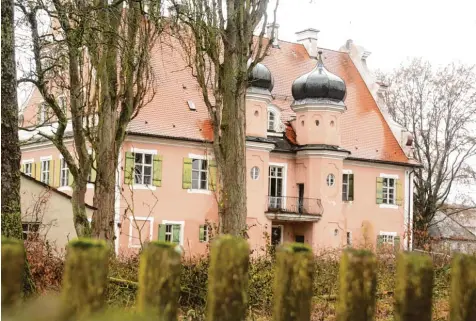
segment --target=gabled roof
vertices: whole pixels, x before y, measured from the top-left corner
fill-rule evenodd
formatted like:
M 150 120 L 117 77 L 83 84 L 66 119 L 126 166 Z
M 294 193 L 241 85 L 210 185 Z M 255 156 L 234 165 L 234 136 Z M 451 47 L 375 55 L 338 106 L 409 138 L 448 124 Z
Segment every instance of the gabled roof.
M 429 233 L 431 237 L 436 238 L 451 240 L 468 241 L 476 242 L 476 235 L 458 221 L 455 216 L 451 215 L 447 215 L 444 211 L 438 211 L 435 215 L 433 219 L 432 224 L 429 229 Z M 467 212 L 471 214 L 470 210 Z M 475 215 L 474 211 L 472 214 Z
M 70 199 L 72 198 L 71 196 L 47 184 L 37 180 L 34 178 L 30 176 L 23 173 L 21 173 L 21 178 L 23 178 L 35 183 L 58 194 L 63 197 Z M 96 210 L 97 208 L 93 206 L 86 203 L 85 202 L 85 206 L 90 209 L 92 210 Z
M 179 44 L 157 46 L 153 54 L 153 65 L 156 75 L 156 93 L 153 99 L 129 125 L 128 132 L 165 137 L 210 141 L 214 138 L 207 110 L 199 87 L 183 60 Z M 347 53 L 322 49 L 324 64 L 328 70 L 342 78 L 346 82 L 347 92 L 345 103 L 348 110 L 342 115 L 341 132 L 341 147 L 351 152 L 351 158 L 379 161 L 414 164 L 406 156 L 391 131 L 360 74 Z M 281 109 L 281 118 L 285 123 L 295 115 L 290 106 L 293 101 L 291 89 L 294 80 L 314 68 L 317 60 L 311 59 L 303 45 L 281 41 L 278 48 L 271 48 L 269 53 L 262 63 L 269 68 L 274 78 L 273 104 Z M 287 126 L 286 136 L 291 143 L 295 142 L 292 126 Z M 196 107 L 195 112 L 189 109 L 187 100 L 192 100 Z

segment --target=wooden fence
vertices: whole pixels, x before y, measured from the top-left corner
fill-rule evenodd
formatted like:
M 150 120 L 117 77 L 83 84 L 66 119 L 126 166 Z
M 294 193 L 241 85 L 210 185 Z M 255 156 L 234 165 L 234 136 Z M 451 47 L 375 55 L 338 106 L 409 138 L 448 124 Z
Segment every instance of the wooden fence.
M 56 320 L 83 320 L 99 315 L 105 306 L 105 291 L 107 284 L 109 250 L 104 242 L 79 238 L 69 243 L 63 279 L 60 309 Z M 208 321 L 240 321 L 246 319 L 249 253 L 247 241 L 229 236 L 220 236 L 212 245 L 210 268 L 209 272 L 206 317 Z M 147 320 L 172 321 L 177 319 L 180 284 L 181 256 L 170 243 L 151 242 L 141 254 L 137 308 L 137 316 L 147 316 Z M 277 253 L 273 321 L 302 321 L 311 319 L 312 279 L 313 254 L 308 246 L 294 243 L 282 246 Z M 347 250 L 343 252 L 340 266 L 339 293 L 337 305 L 337 321 L 369 321 L 374 319 L 376 298 L 376 258 L 372 253 L 361 250 Z M 415 253 L 402 253 L 398 256 L 395 295 L 395 321 L 431 321 L 433 270 L 431 257 Z M 451 270 L 450 321 L 476 321 L 476 256 L 456 255 L 453 260 Z M 17 311 L 21 300 L 21 289 L 24 254 L 22 242 L 2 238 L 2 315 L 7 317 Z M 104 315 L 98 320 L 118 320 Z M 36 316 L 30 316 L 33 321 Z

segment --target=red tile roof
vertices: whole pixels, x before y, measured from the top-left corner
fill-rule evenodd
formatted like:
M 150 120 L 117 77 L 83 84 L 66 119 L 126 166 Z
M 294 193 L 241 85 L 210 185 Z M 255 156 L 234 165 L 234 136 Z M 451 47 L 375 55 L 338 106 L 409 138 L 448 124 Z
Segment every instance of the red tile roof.
M 156 94 L 152 101 L 141 111 L 127 129 L 131 132 L 192 139 L 212 140 L 213 134 L 206 107 L 202 99 L 200 88 L 184 63 L 180 51 L 170 46 L 161 45 L 154 53 L 153 67 L 156 73 Z M 391 131 L 360 74 L 347 53 L 323 49 L 323 61 L 327 69 L 344 80 L 347 87 L 345 102 L 347 110 L 342 117 L 341 147 L 351 151 L 351 157 L 373 160 L 408 163 L 409 161 Z M 273 103 L 281 109 L 283 122 L 288 120 L 295 115 L 290 106 L 293 101 L 291 86 L 295 79 L 314 68 L 316 61 L 309 57 L 305 48 L 299 44 L 280 41 L 280 48 L 272 48 L 263 62 L 270 70 L 274 78 Z M 195 103 L 196 111 L 190 110 L 187 103 L 189 99 Z M 295 139 L 288 127 L 287 136 Z

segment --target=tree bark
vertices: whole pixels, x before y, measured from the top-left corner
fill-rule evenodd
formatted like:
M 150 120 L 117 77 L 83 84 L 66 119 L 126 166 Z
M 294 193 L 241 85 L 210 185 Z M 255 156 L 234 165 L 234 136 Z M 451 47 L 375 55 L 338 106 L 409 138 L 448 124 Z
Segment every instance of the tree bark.
M 1 5 L 1 59 L 2 63 L 1 76 L 1 106 L 2 110 L 1 125 L 1 150 L 2 154 L 1 175 L 2 179 L 1 186 L 1 232 L 2 236 L 22 240 L 21 204 L 20 189 L 21 178 L 20 177 L 20 164 L 21 154 L 19 145 L 18 126 L 18 112 L 15 52 L 14 29 L 14 4 L 13 0 L 2 0 Z M 25 262 L 23 272 L 23 291 L 24 295 L 28 296 L 35 292 L 35 286 L 32 281 L 30 268 L 28 262 Z
M 246 75 L 246 60 L 243 64 L 242 58 L 234 52 L 233 48 L 235 44 L 234 40 L 235 36 L 230 36 L 230 46 L 225 46 L 225 55 L 230 58 L 224 62 L 221 83 L 223 95 L 223 109 L 221 129 L 221 135 L 219 138 L 219 146 L 215 145 L 215 155 L 221 155 L 217 158 L 218 164 L 218 168 L 222 184 L 220 194 L 222 206 L 220 210 L 220 227 L 221 233 L 239 236 L 243 236 L 246 228 L 247 207 L 246 188 L 246 149 L 245 144 L 246 140 L 245 127 L 245 94 L 246 86 L 241 82 L 242 70 Z
M 1 106 L 2 110 L 1 123 L 1 128 L 2 132 L 1 139 L 2 160 L 1 169 L 2 180 L 1 187 L 1 215 L 2 221 L 1 228 L 2 236 L 11 237 L 18 239 L 22 239 L 21 215 L 20 208 L 20 163 L 21 155 L 19 146 L 18 129 L 18 110 L 16 86 L 16 73 L 15 56 L 14 33 L 14 4 L 12 0 L 2 0 L 1 18 L 2 32 L 1 37 L 2 43 L 1 54 L 2 66 L 1 77 L 2 81 L 1 88 Z

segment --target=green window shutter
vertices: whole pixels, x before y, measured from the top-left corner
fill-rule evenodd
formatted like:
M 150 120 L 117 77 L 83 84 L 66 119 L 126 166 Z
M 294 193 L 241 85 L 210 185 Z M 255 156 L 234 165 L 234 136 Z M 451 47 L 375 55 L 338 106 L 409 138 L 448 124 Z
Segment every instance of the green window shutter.
M 394 246 L 395 252 L 401 251 L 400 250 L 400 238 L 399 236 L 395 236 L 394 239 Z
M 59 187 L 60 185 L 61 166 L 61 159 L 60 159 L 53 161 L 54 172 L 53 181 L 53 186 L 55 187 Z
M 199 240 L 200 242 L 204 242 L 206 241 L 205 230 L 205 225 L 200 225 L 199 228 Z
M 208 163 L 209 173 L 208 186 L 209 190 L 214 191 L 216 190 L 217 178 L 217 168 L 216 161 L 214 160 L 209 160 Z
M 95 184 L 96 178 L 97 160 L 96 159 L 94 151 L 92 151 L 92 157 L 93 159 L 91 169 L 90 182 Z
M 396 179 L 396 205 L 400 206 L 403 205 L 404 193 L 404 188 L 402 183 L 400 179 Z
M 159 224 L 158 233 L 158 240 L 161 241 L 165 241 L 166 224 Z
M 382 235 L 378 235 L 377 238 L 377 249 L 381 248 L 383 244 L 383 237 Z
M 377 177 L 376 184 L 376 203 L 378 204 L 382 204 L 383 202 L 383 178 L 381 177 Z
M 49 180 L 48 184 L 51 186 L 53 186 L 54 180 L 53 182 L 54 176 L 54 164 L 53 160 L 49 160 L 48 163 L 49 161 Z
M 161 155 L 154 155 L 153 162 L 153 185 L 159 187 L 162 185 L 162 161 L 163 159 Z
M 126 152 L 125 154 L 125 158 L 124 177 L 124 183 L 128 185 L 132 185 L 134 178 L 133 176 L 134 172 L 134 153 L 130 152 Z
M 70 170 L 68 170 L 68 184 L 69 186 L 73 186 L 74 180 L 74 178 Z
M 172 242 L 175 243 L 179 244 L 180 242 L 180 237 L 181 225 L 177 224 L 176 225 L 172 225 Z
M 348 199 L 349 201 L 353 201 L 354 199 L 354 174 L 348 174 L 349 180 L 349 190 Z
M 24 173 L 25 171 L 25 164 L 22 164 L 21 167 L 21 172 Z
M 182 184 L 182 188 L 185 189 L 190 189 L 192 186 L 192 159 L 190 158 L 184 158 L 183 161 L 183 169 Z

